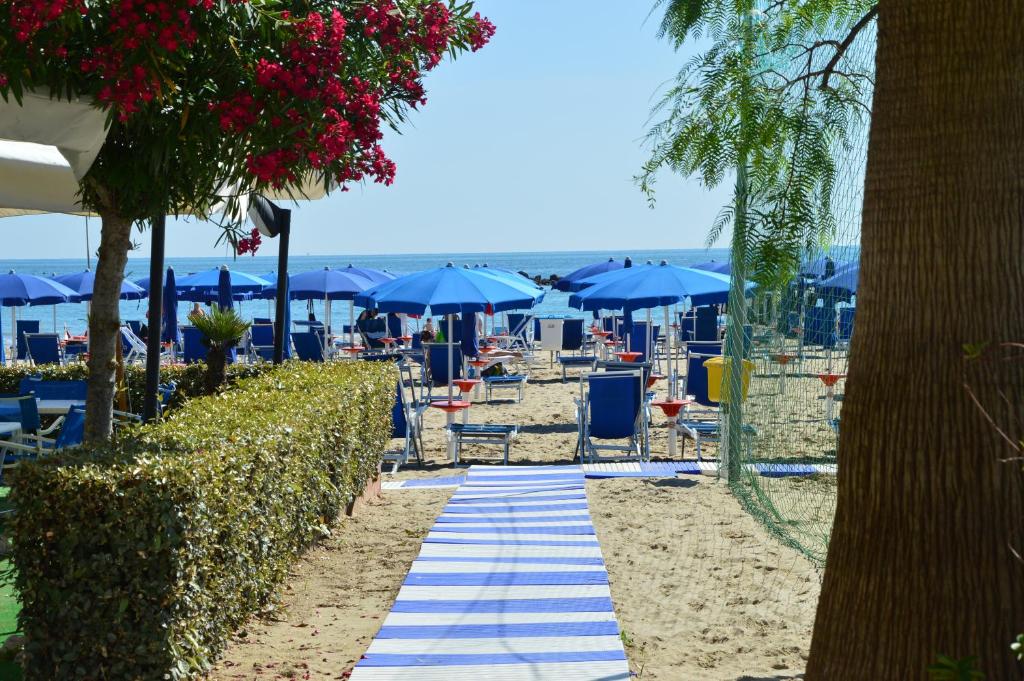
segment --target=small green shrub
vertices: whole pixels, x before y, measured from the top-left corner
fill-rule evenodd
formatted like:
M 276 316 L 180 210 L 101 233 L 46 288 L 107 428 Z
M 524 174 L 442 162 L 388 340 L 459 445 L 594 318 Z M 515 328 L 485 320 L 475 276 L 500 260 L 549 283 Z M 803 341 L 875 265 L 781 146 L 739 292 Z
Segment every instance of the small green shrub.
M 73 363 L 63 366 L 54 364 L 35 366 L 0 366 L 0 393 L 16 393 L 21 379 L 31 375 L 41 375 L 47 380 L 84 380 L 88 378 L 88 367 L 83 363 Z M 206 364 L 161 366 L 160 379 L 163 384 L 173 380 L 177 385 L 177 390 L 172 399 L 171 408 L 178 408 L 189 398 L 205 395 Z M 125 381 L 130 412 L 142 412 L 143 397 L 145 386 L 145 366 L 131 364 L 125 366 Z M 260 375 L 272 369 L 274 365 L 267 363 L 251 364 L 233 364 L 227 366 L 227 385 L 231 386 L 240 379 Z
M 25 679 L 190 679 L 207 669 L 231 633 L 251 615 L 264 608 L 302 550 L 325 533 L 338 514 L 377 472 L 388 439 L 395 378 L 393 366 L 355 362 L 318 364 L 294 362 L 259 377 L 240 380 L 233 391 L 189 400 L 161 423 L 135 429 L 109 444 L 20 467 L 14 482 L 13 554 L 23 607 L 19 621 L 26 636 Z

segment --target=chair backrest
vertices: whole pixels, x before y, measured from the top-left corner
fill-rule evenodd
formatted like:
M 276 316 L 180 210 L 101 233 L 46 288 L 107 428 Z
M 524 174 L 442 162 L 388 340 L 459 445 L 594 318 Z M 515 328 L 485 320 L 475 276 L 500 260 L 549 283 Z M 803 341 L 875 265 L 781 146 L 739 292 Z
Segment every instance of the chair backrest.
M 816 345 L 828 348 L 834 347 L 836 342 L 836 309 L 830 305 L 818 307 L 807 307 L 805 311 L 803 339 L 806 345 Z
M 508 312 L 507 315 L 508 327 L 508 335 L 516 337 L 525 343 L 527 340 L 527 333 L 529 326 L 530 316 L 524 313 Z
M 713 306 L 705 306 L 696 308 L 696 334 L 693 340 L 700 341 L 716 341 L 719 339 L 718 332 L 718 314 L 717 309 Z
M 629 350 L 642 353 L 638 361 L 646 362 L 651 360 L 653 355 L 654 343 L 660 331 L 660 325 L 649 325 L 646 321 L 634 322 L 632 330 L 630 332 L 630 337 Z
M 67 400 L 80 400 L 84 402 L 87 396 L 87 380 L 44 380 L 38 377 L 26 377 L 19 382 L 19 394 L 23 396 L 33 394 L 38 399 Z
M 78 446 L 83 442 L 84 438 L 85 412 L 84 406 L 73 405 L 69 410 L 66 415 L 60 431 L 55 440 L 54 448 L 58 450 Z
M 60 363 L 60 344 L 58 335 L 53 333 L 24 333 L 24 339 L 27 345 L 29 358 L 36 364 L 47 364 Z
M 856 308 L 854 307 L 844 307 L 839 309 L 838 334 L 838 339 L 844 341 L 850 340 L 852 337 Z
M 140 320 L 126 320 L 125 323 L 137 337 L 141 338 L 142 334 L 142 330 L 143 322 Z
M 270 318 L 254 317 L 253 320 L 253 325 L 272 325 L 273 323 Z
M 315 332 L 293 332 L 291 335 L 292 341 L 296 354 L 300 360 L 305 361 L 323 362 L 325 360 L 321 336 Z
M 432 387 L 448 386 L 448 343 L 428 343 L 423 345 L 427 356 L 427 380 Z M 463 358 L 461 348 L 456 344 L 453 348 L 453 356 L 452 379 L 456 380 L 462 378 L 462 368 Z
M 412 341 L 411 345 L 412 349 L 421 349 L 423 345 L 422 338 L 421 334 L 413 334 Z
M 563 319 L 537 319 L 537 325 L 540 331 L 539 336 L 539 349 L 550 351 L 561 351 L 563 343 Z M 537 336 L 534 341 L 538 341 Z
M 708 383 L 707 370 L 704 366 L 704 362 L 710 357 L 722 354 L 722 343 L 698 342 L 692 342 L 687 345 L 687 370 L 685 390 L 686 395 L 693 395 L 694 400 L 698 403 L 705 406 L 717 406 L 717 402 L 711 401 L 708 396 Z
M 563 321 L 562 328 L 562 345 L 561 349 L 567 351 L 577 351 L 582 349 L 584 341 L 584 319 L 579 318 L 577 319 L 567 319 Z
M 41 428 L 41 422 L 38 410 L 38 405 L 34 393 L 17 398 L 20 411 L 21 430 L 23 434 L 34 434 Z
M 637 421 L 642 408 L 645 388 L 641 371 L 615 371 L 604 373 L 592 373 L 587 376 L 588 388 L 587 402 L 589 423 L 588 430 L 591 437 L 602 439 L 619 439 L 631 437 L 636 434 Z
M 252 346 L 274 346 L 274 329 L 272 325 L 266 324 L 255 324 L 250 327 L 251 339 Z
M 399 338 L 402 334 L 402 319 L 397 315 L 388 314 L 386 318 L 386 332 L 390 337 Z
M 203 342 L 203 335 L 199 329 L 189 326 L 181 327 L 183 342 L 183 362 L 188 363 L 197 363 L 207 360 L 208 349 Z
M 25 340 L 25 334 L 30 334 L 39 333 L 41 323 L 37 320 L 17 320 L 15 329 L 17 339 L 16 343 L 17 355 L 17 359 L 28 359 L 28 347 Z
M 406 414 L 406 408 L 405 397 L 402 382 L 396 380 L 396 397 L 392 412 L 392 419 L 393 425 L 392 438 L 403 438 L 407 436 L 408 428 L 408 422 Z

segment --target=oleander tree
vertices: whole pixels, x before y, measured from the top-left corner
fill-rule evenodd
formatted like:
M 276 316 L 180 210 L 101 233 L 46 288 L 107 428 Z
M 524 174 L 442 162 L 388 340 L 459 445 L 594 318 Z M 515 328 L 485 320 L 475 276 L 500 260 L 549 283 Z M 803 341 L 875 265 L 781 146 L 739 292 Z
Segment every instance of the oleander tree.
M 393 183 L 396 168 L 380 145 L 384 126 L 397 127 L 411 110 L 427 103 L 423 77 L 445 58 L 482 48 L 494 34 L 494 25 L 475 11 L 470 0 L 0 0 L 0 96 L 18 98 L 29 90 L 63 98 L 82 98 L 109 112 L 109 133 L 96 161 L 80 184 L 82 204 L 102 217 L 102 229 L 90 323 L 91 353 L 86 435 L 89 442 L 109 438 L 119 317 L 118 295 L 134 226 L 163 214 L 189 214 L 207 218 L 226 198 L 228 207 L 217 220 L 238 252 L 252 251 L 259 242 L 242 228 L 237 196 L 252 191 L 285 190 L 301 198 L 302 187 L 319 184 L 342 189 L 359 182 Z

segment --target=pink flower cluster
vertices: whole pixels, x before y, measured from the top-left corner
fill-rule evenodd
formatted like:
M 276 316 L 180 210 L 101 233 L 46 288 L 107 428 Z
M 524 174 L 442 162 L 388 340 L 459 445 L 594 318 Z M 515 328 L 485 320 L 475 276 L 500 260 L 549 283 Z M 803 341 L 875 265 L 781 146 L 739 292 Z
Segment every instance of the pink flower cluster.
M 15 0 L 10 2 L 10 22 L 16 38 L 19 42 L 26 43 L 32 40 L 37 33 L 50 24 L 59 20 L 68 12 L 85 13 L 84 0 Z
M 254 228 L 248 237 L 244 237 L 237 242 L 236 253 L 239 255 L 249 254 L 255 256 L 262 243 L 262 236 L 258 229 Z
M 469 41 L 473 52 L 477 51 L 486 45 L 493 37 L 496 31 L 495 25 L 487 19 L 481 16 L 480 12 L 476 12 L 473 18 L 475 24 L 469 35 Z

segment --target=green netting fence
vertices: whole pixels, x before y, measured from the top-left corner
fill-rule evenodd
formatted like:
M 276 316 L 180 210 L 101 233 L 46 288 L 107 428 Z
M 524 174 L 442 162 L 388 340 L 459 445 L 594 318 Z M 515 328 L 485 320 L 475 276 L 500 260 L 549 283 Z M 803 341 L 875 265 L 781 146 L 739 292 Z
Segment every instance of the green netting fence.
M 832 152 L 837 165 L 830 210 L 835 223 L 815 247 L 801 252 L 801 275 L 788 284 L 758 290 L 739 301 L 741 287 L 734 285 L 729 307 L 730 317 L 745 311 L 746 342 L 726 345 L 725 351 L 734 362 L 742 355 L 754 364 L 747 398 L 731 421 L 729 455 L 731 487 L 745 508 L 780 541 L 802 553 L 820 568 L 824 565 L 835 510 L 837 457 L 845 380 L 849 364 L 849 339 L 855 325 L 855 294 L 821 287 L 822 279 L 831 275 L 855 284 L 857 272 L 848 270 L 859 261 L 860 226 L 868 136 L 871 80 L 874 66 L 874 26 L 862 31 L 838 65 L 844 73 L 865 74 L 862 107 L 851 120 L 846 139 L 836 143 Z M 771 88 L 782 79 L 792 79 L 808 71 L 804 45 L 779 51 L 758 49 L 755 84 Z M 822 27 L 811 35 L 812 42 L 841 41 L 849 32 L 849 22 Z M 730 394 L 740 394 L 740 372 L 726 373 Z M 833 52 L 822 49 L 819 62 L 810 64 L 810 71 L 823 69 Z M 734 246 L 734 264 L 743 253 Z

